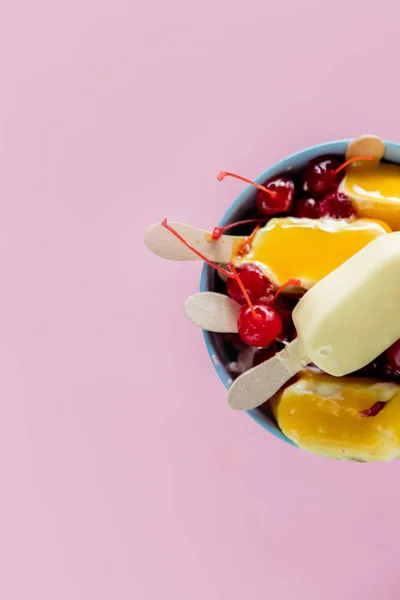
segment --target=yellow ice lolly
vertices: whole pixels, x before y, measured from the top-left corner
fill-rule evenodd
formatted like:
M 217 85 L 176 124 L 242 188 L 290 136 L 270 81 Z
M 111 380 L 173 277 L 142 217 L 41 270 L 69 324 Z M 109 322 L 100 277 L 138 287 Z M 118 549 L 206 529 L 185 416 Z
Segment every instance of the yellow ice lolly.
M 359 219 L 352 221 L 328 218 L 314 219 L 287 217 L 272 219 L 261 229 L 257 232 L 251 244 L 250 252 L 242 256 L 234 255 L 233 260 L 235 266 L 247 263 L 253 263 L 260 267 L 263 271 L 278 288 L 290 279 L 300 279 L 303 289 L 308 289 L 347 260 L 374 239 L 391 231 L 385 223 L 366 219 Z
M 349 196 L 356 211 L 358 216 L 385 221 L 394 230 L 400 230 L 400 165 L 381 163 L 375 161 L 373 164 L 358 165 L 353 167 L 348 167 L 347 172 L 340 186 L 340 190 Z
M 271 407 L 281 429 L 285 435 L 303 449 L 326 457 L 367 462 L 382 460 L 391 460 L 400 457 L 400 385 L 390 382 L 381 382 L 365 378 L 346 377 L 336 378 L 326 375 L 306 371 L 301 373 L 298 380 L 276 395 L 271 401 Z M 362 416 L 370 414 L 376 416 Z

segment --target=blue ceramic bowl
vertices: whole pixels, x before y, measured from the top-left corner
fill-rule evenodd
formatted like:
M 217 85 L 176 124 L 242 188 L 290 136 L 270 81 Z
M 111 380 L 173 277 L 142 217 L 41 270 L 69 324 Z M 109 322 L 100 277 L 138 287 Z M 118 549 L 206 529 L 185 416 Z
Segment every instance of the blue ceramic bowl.
M 311 159 L 323 155 L 340 155 L 344 157 L 349 140 L 340 140 L 311 147 L 300 151 L 279 162 L 262 173 L 255 181 L 261 184 L 271 177 L 279 174 L 297 172 L 303 169 Z M 228 361 L 224 359 L 222 347 L 218 341 L 219 337 L 215 334 L 205 331 L 204 336 L 207 349 L 217 374 L 226 388 L 230 387 L 232 380 L 226 366 Z M 244 215 L 255 203 L 255 189 L 251 186 L 247 186 L 231 205 L 222 217 L 220 224 L 221 226 L 244 219 Z M 265 429 L 277 437 L 286 442 L 294 445 L 281 431 L 275 422 L 257 408 L 247 412 L 251 417 Z M 205 264 L 202 273 L 200 287 L 201 291 L 213 291 L 216 280 L 215 270 Z M 400 144 L 393 142 L 385 142 L 386 149 L 384 159 L 390 162 L 400 163 Z

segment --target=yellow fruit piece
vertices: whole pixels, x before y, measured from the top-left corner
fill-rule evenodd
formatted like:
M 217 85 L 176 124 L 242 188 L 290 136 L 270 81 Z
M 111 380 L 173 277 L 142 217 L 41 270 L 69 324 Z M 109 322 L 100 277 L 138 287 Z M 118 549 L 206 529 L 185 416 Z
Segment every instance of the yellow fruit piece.
M 349 167 L 345 177 L 341 185 L 341 190 L 351 198 L 353 205 L 357 212 L 358 216 L 386 221 L 393 230 L 400 230 L 400 166 L 392 164 L 380 163 L 375 163 L 371 165 Z
M 338 378 L 308 370 L 302 373 L 297 381 L 275 396 L 271 401 L 272 410 L 283 433 L 302 449 L 331 458 L 353 460 L 367 462 L 392 460 L 400 457 L 400 386 L 390 382 L 380 382 L 369 379 L 348 377 Z M 358 413 L 373 406 L 377 402 L 387 403 L 381 412 L 373 417 L 363 417 Z
M 291 217 L 272 219 L 261 229 L 257 232 L 251 244 L 251 251 L 242 257 L 236 255 L 232 260 L 236 266 L 247 263 L 253 263 L 260 267 L 273 283 L 278 287 L 284 284 L 290 279 L 300 279 L 303 289 L 308 289 L 377 237 L 390 232 L 390 228 L 384 223 L 368 219 L 358 219 L 353 221 L 339 220 L 329 218 L 317 219 L 302 219 Z

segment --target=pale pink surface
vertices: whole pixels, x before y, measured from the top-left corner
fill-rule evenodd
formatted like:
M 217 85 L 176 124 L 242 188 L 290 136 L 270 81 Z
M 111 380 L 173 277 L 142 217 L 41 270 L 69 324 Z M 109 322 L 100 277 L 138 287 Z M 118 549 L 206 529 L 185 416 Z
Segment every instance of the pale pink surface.
M 144 252 L 142 230 L 165 216 L 210 228 L 241 189 L 239 182 L 216 183 L 217 171 L 228 168 L 253 177 L 276 160 L 307 145 L 371 131 L 393 140 L 400 139 L 398 63 L 399 0 L 384 0 L 367 7 L 365 0 L 340 0 L 323 6 L 320 0 L 266 2 L 262 0 L 159 0 L 150 4 L 126 0 L 18 0 L 2 3 L 0 14 L 1 119 L 0 216 L 1 343 L 0 498 L 0 598 L 7 600 L 265 600 L 398 599 L 399 463 L 370 465 L 332 462 L 300 452 L 270 436 L 248 418 L 226 408 L 224 390 L 212 368 L 199 331 L 184 320 L 181 304 L 197 288 L 201 264 L 170 264 Z

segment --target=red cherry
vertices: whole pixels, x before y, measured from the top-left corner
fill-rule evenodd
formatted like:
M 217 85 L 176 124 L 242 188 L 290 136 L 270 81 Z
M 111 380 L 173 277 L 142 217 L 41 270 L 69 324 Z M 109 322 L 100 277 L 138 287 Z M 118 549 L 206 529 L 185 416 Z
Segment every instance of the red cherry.
M 296 217 L 301 218 L 305 218 L 318 219 L 319 217 L 318 203 L 315 199 L 310 197 L 306 197 L 299 200 L 295 202 L 294 207 L 294 213 Z
M 242 340 L 249 345 L 259 347 L 267 346 L 282 332 L 282 321 L 278 313 L 270 306 L 259 304 L 253 305 L 250 299 L 246 289 L 233 264 L 229 263 L 229 271 L 226 270 L 209 260 L 193 246 L 188 242 L 172 227 L 168 223 L 166 218 L 162 222 L 162 226 L 166 229 L 201 258 L 207 262 L 214 268 L 220 271 L 229 278 L 235 278 L 239 286 L 248 305 L 241 307 L 238 318 L 238 332 Z M 272 300 L 273 303 L 284 288 L 288 286 L 299 285 L 301 281 L 292 279 L 278 289 Z
M 238 318 L 238 331 L 240 336 L 245 343 L 251 346 L 258 347 L 264 347 L 269 345 L 282 331 L 282 321 L 278 313 L 272 307 L 261 304 L 256 304 L 252 306 L 242 306 Z
M 336 191 L 329 194 L 323 199 L 319 205 L 319 214 L 320 218 L 325 217 L 329 217 L 337 219 L 345 219 L 353 217 L 356 215 L 355 210 L 351 203 L 350 199 L 344 194 Z
M 400 374 L 400 340 L 399 340 L 388 348 L 386 352 L 386 363 L 389 371 L 393 374 Z
M 303 180 L 303 190 L 316 198 L 320 198 L 337 188 L 338 185 L 343 177 L 343 173 L 341 172 L 335 173 L 340 166 L 340 162 L 338 158 L 327 156 L 321 156 L 310 161 L 304 171 Z
M 233 177 L 254 186 L 259 190 L 257 196 L 257 204 L 259 211 L 268 216 L 275 214 L 289 211 L 293 202 L 295 189 L 294 182 L 286 177 L 282 176 L 278 176 L 270 179 L 263 185 L 257 183 L 231 172 L 222 171 L 218 174 L 217 179 L 222 182 L 225 177 Z M 219 235 L 218 230 L 215 235 Z
M 239 277 L 246 290 L 251 302 L 254 302 L 260 298 L 268 298 L 272 299 L 274 295 L 274 286 L 256 265 L 248 264 L 237 268 L 236 270 Z M 235 278 L 229 278 L 226 284 L 228 293 L 230 297 L 240 304 L 246 304 L 247 302 L 242 290 Z
M 288 178 L 283 176 L 280 176 L 269 179 L 264 185 L 266 189 L 273 193 L 273 195 L 264 191 L 260 190 L 257 193 L 257 206 L 260 212 L 268 216 L 269 216 L 279 213 L 284 213 L 289 211 L 293 203 L 295 188 L 294 182 Z
M 318 199 L 335 190 L 338 186 L 343 176 L 345 168 L 349 165 L 356 162 L 366 160 L 373 160 L 373 156 L 359 156 L 353 157 L 340 164 L 339 159 L 329 156 L 318 157 L 310 161 L 304 171 L 303 178 L 303 190 L 312 196 Z
M 242 291 L 248 306 L 242 306 L 238 316 L 238 332 L 243 341 L 251 346 L 260 347 L 268 346 L 282 331 L 282 320 L 278 313 L 270 305 L 258 303 L 253 305 L 245 288 L 233 264 L 229 262 L 228 266 Z M 296 279 L 289 279 L 285 284 L 278 289 L 272 299 L 272 304 L 276 301 L 283 289 L 288 287 L 299 286 L 301 282 Z

